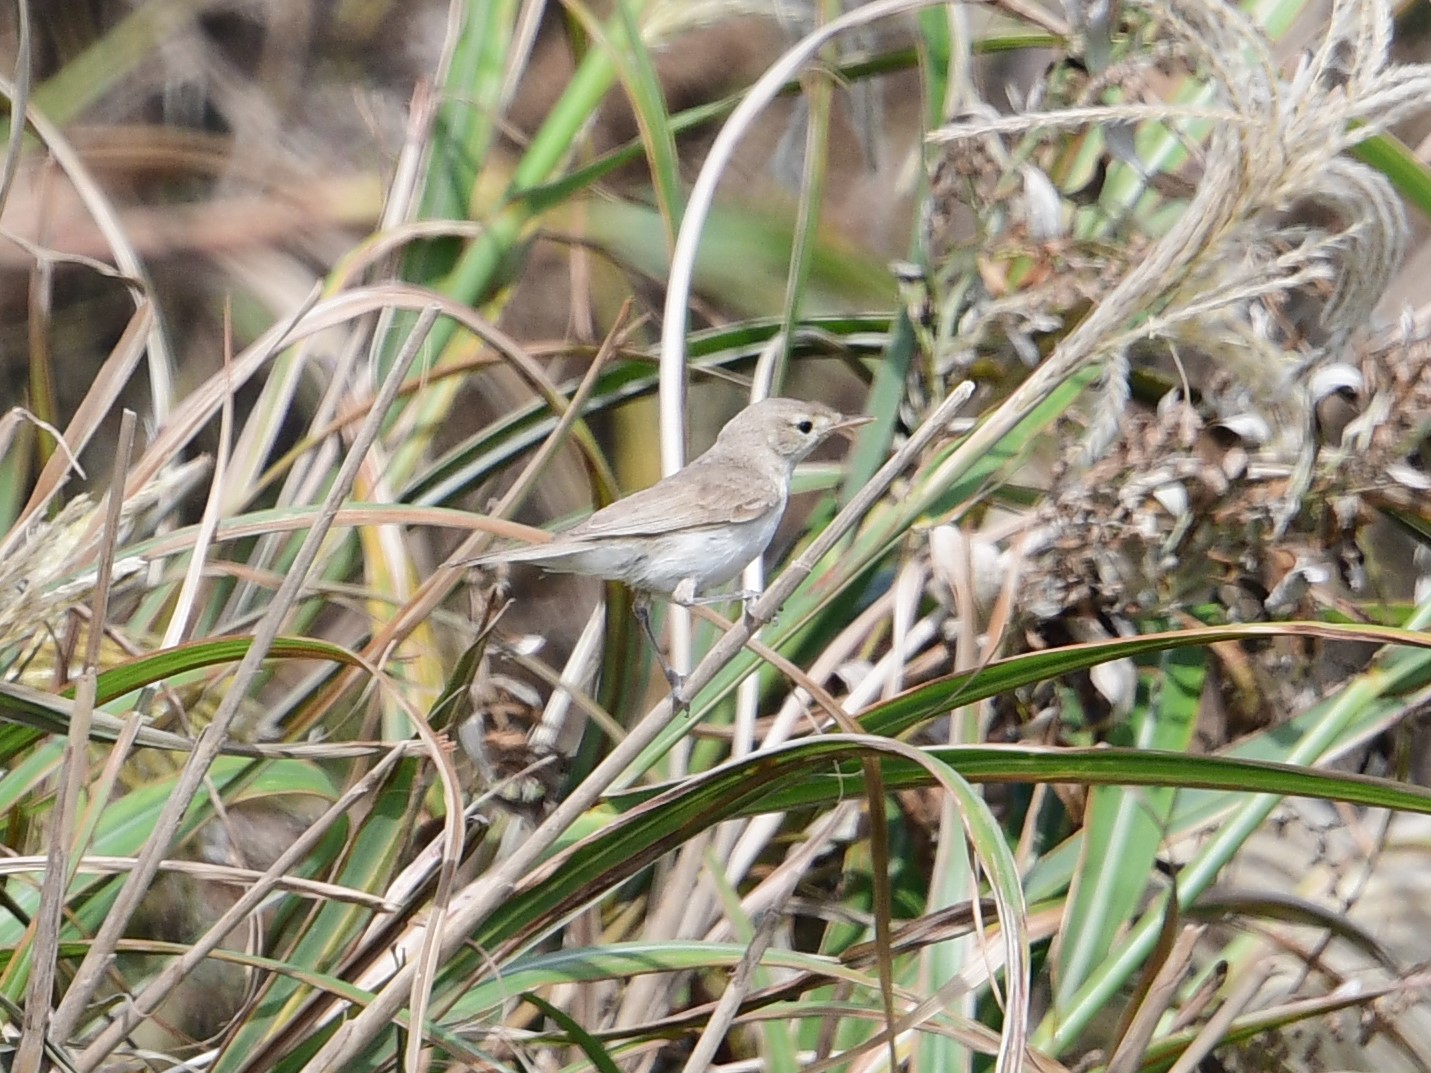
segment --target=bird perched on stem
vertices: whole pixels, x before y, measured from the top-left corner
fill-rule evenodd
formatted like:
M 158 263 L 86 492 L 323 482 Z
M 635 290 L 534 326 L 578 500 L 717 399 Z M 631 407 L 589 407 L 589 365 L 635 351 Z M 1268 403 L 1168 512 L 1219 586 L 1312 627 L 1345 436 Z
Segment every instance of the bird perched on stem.
M 822 404 L 773 397 L 745 408 L 724 426 L 712 447 L 681 469 L 652 486 L 613 503 L 544 544 L 498 550 L 467 561 L 472 566 L 520 562 L 534 564 L 548 571 L 584 575 L 627 584 L 636 593 L 635 612 L 656 651 L 673 691 L 682 681 L 662 656 L 649 618 L 649 596 L 657 593 L 683 605 L 695 604 L 706 590 L 732 580 L 770 544 L 787 503 L 794 467 L 831 434 L 848 434 L 872 418 L 846 416 Z

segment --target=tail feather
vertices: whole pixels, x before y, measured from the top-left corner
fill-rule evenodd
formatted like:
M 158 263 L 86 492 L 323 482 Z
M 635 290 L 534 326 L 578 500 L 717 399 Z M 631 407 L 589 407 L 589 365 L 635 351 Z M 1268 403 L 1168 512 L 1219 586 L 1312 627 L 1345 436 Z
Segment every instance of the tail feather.
M 533 563 L 545 566 L 551 569 L 560 569 L 560 562 L 580 550 L 569 545 L 554 542 L 549 544 L 522 545 L 485 553 L 464 561 L 462 566 L 479 568 L 506 563 Z

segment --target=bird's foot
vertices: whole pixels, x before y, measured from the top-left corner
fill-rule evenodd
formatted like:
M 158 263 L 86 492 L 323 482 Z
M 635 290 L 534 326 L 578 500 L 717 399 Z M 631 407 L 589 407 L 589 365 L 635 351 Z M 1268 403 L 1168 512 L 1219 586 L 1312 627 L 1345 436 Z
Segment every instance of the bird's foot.
M 667 661 L 658 651 L 657 658 L 672 694 L 679 692 L 685 687 L 685 676 L 676 671 Z
M 754 612 L 754 606 L 764 593 L 760 592 L 749 591 L 742 593 L 742 624 L 753 634 L 764 626 L 776 623 L 779 617 L 778 611 L 773 611 L 758 617 Z
M 754 596 L 758 594 L 753 594 L 749 597 L 742 599 L 742 624 L 749 633 L 753 634 L 761 627 L 762 623 L 753 613 Z
M 675 670 L 657 647 L 655 654 L 668 684 L 674 714 L 678 714 L 690 708 L 690 699 L 685 692 L 686 676 Z
M 691 702 L 685 691 L 685 677 L 676 672 L 671 667 L 665 667 L 669 687 L 673 716 L 689 710 Z
M 686 677 L 674 669 L 658 648 L 654 649 L 656 658 L 661 667 L 669 688 L 674 715 L 689 709 L 690 701 L 685 692 Z

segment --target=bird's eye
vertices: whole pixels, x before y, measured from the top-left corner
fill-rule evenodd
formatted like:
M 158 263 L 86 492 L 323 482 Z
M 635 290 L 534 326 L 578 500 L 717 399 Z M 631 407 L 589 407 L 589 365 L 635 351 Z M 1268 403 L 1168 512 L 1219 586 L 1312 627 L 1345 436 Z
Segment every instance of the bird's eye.
M 813 429 L 813 422 L 808 419 L 800 419 L 794 425 L 801 434 L 809 434 Z

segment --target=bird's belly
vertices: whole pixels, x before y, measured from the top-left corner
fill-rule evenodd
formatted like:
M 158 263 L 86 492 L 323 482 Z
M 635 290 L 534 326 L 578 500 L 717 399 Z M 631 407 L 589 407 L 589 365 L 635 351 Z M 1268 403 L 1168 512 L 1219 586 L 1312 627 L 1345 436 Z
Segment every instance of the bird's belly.
M 779 511 L 772 511 L 770 516 L 743 523 L 688 532 L 663 534 L 657 538 L 647 538 L 650 551 L 629 582 L 636 588 L 670 593 L 688 578 L 693 579 L 697 593 L 730 580 L 762 553 L 772 538 L 779 521 Z

